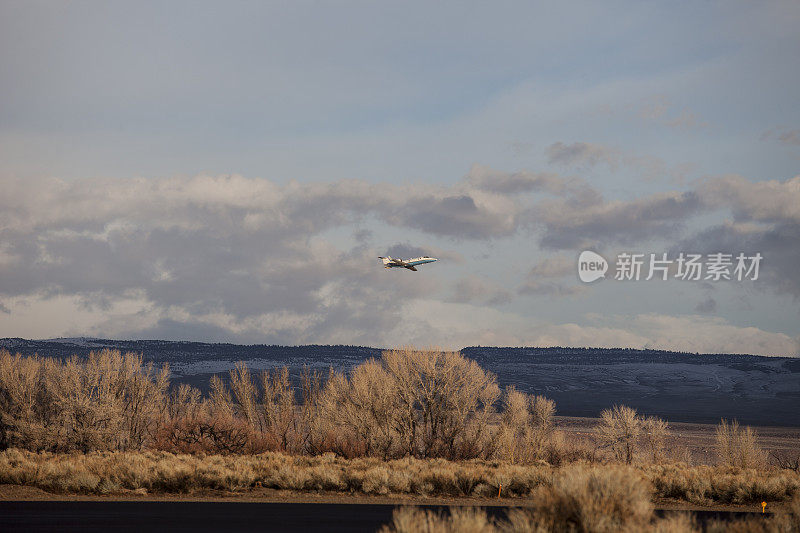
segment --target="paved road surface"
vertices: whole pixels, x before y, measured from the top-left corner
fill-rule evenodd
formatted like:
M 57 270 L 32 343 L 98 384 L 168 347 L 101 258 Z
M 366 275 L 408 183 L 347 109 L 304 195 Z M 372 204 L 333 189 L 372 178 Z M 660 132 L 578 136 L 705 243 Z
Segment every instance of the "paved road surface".
M 263 531 L 312 533 L 317 532 L 375 532 L 381 525 L 389 523 L 395 505 L 354 504 L 223 502 L 108 502 L 84 501 L 0 501 L 0 532 L 37 532 L 41 531 L 84 532 L 105 531 L 154 533 L 164 531 L 223 531 L 230 532 Z M 724 513 L 702 512 L 698 518 L 703 521 L 713 518 L 728 519 L 748 513 Z M 487 507 L 488 512 L 495 516 L 504 516 L 505 507 Z

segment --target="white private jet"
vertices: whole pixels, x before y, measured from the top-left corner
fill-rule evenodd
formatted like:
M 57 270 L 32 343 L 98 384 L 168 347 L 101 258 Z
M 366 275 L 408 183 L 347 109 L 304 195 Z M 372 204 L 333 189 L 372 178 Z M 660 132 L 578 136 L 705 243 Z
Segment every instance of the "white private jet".
M 388 257 L 379 257 L 382 261 L 385 268 L 405 268 L 413 271 L 417 271 L 416 266 L 437 261 L 439 259 L 424 256 L 407 260 Z

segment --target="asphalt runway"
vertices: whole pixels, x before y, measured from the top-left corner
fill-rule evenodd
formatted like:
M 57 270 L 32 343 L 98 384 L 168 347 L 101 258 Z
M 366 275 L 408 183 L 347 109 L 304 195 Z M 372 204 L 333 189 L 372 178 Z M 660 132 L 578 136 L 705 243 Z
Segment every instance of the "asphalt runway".
M 394 505 L 298 503 L 219 502 L 138 502 L 56 501 L 1 501 L 0 506 L 0 532 L 40 532 L 44 531 L 77 532 L 113 531 L 117 532 L 212 531 L 241 532 L 257 531 L 310 533 L 317 532 L 373 532 L 391 521 Z M 729 519 L 742 517 L 751 513 L 701 511 L 696 514 L 701 522 L 713 519 Z M 486 507 L 492 516 L 503 517 L 506 507 Z M 429 506 L 434 509 L 446 507 Z

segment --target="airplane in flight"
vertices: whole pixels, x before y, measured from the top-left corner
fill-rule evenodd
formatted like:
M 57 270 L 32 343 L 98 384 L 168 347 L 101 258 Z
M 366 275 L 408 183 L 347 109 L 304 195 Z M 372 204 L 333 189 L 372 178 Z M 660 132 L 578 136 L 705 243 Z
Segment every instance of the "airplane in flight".
M 438 259 L 425 256 L 406 260 L 395 258 L 391 258 L 390 256 L 384 257 L 380 256 L 379 259 L 381 259 L 385 268 L 405 268 L 413 271 L 417 271 L 416 266 L 437 261 Z

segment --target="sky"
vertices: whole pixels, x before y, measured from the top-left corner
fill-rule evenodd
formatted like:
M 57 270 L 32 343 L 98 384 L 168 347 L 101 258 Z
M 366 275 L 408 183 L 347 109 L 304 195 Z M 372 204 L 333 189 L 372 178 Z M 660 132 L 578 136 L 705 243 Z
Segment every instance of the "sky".
M 280 344 L 354 344 L 376 346 L 597 346 L 797 356 L 800 349 L 800 35 L 800 5 L 795 2 L 267 2 L 52 2 L 0 0 L 0 337 L 50 338 L 80 336 Z M 674 261 L 666 279 L 615 280 L 622 253 L 655 255 L 761 254 L 758 279 L 680 279 Z M 605 278 L 586 284 L 578 278 L 578 255 L 588 249 L 610 262 Z M 377 255 L 430 255 L 440 260 L 414 271 L 381 268 Z

